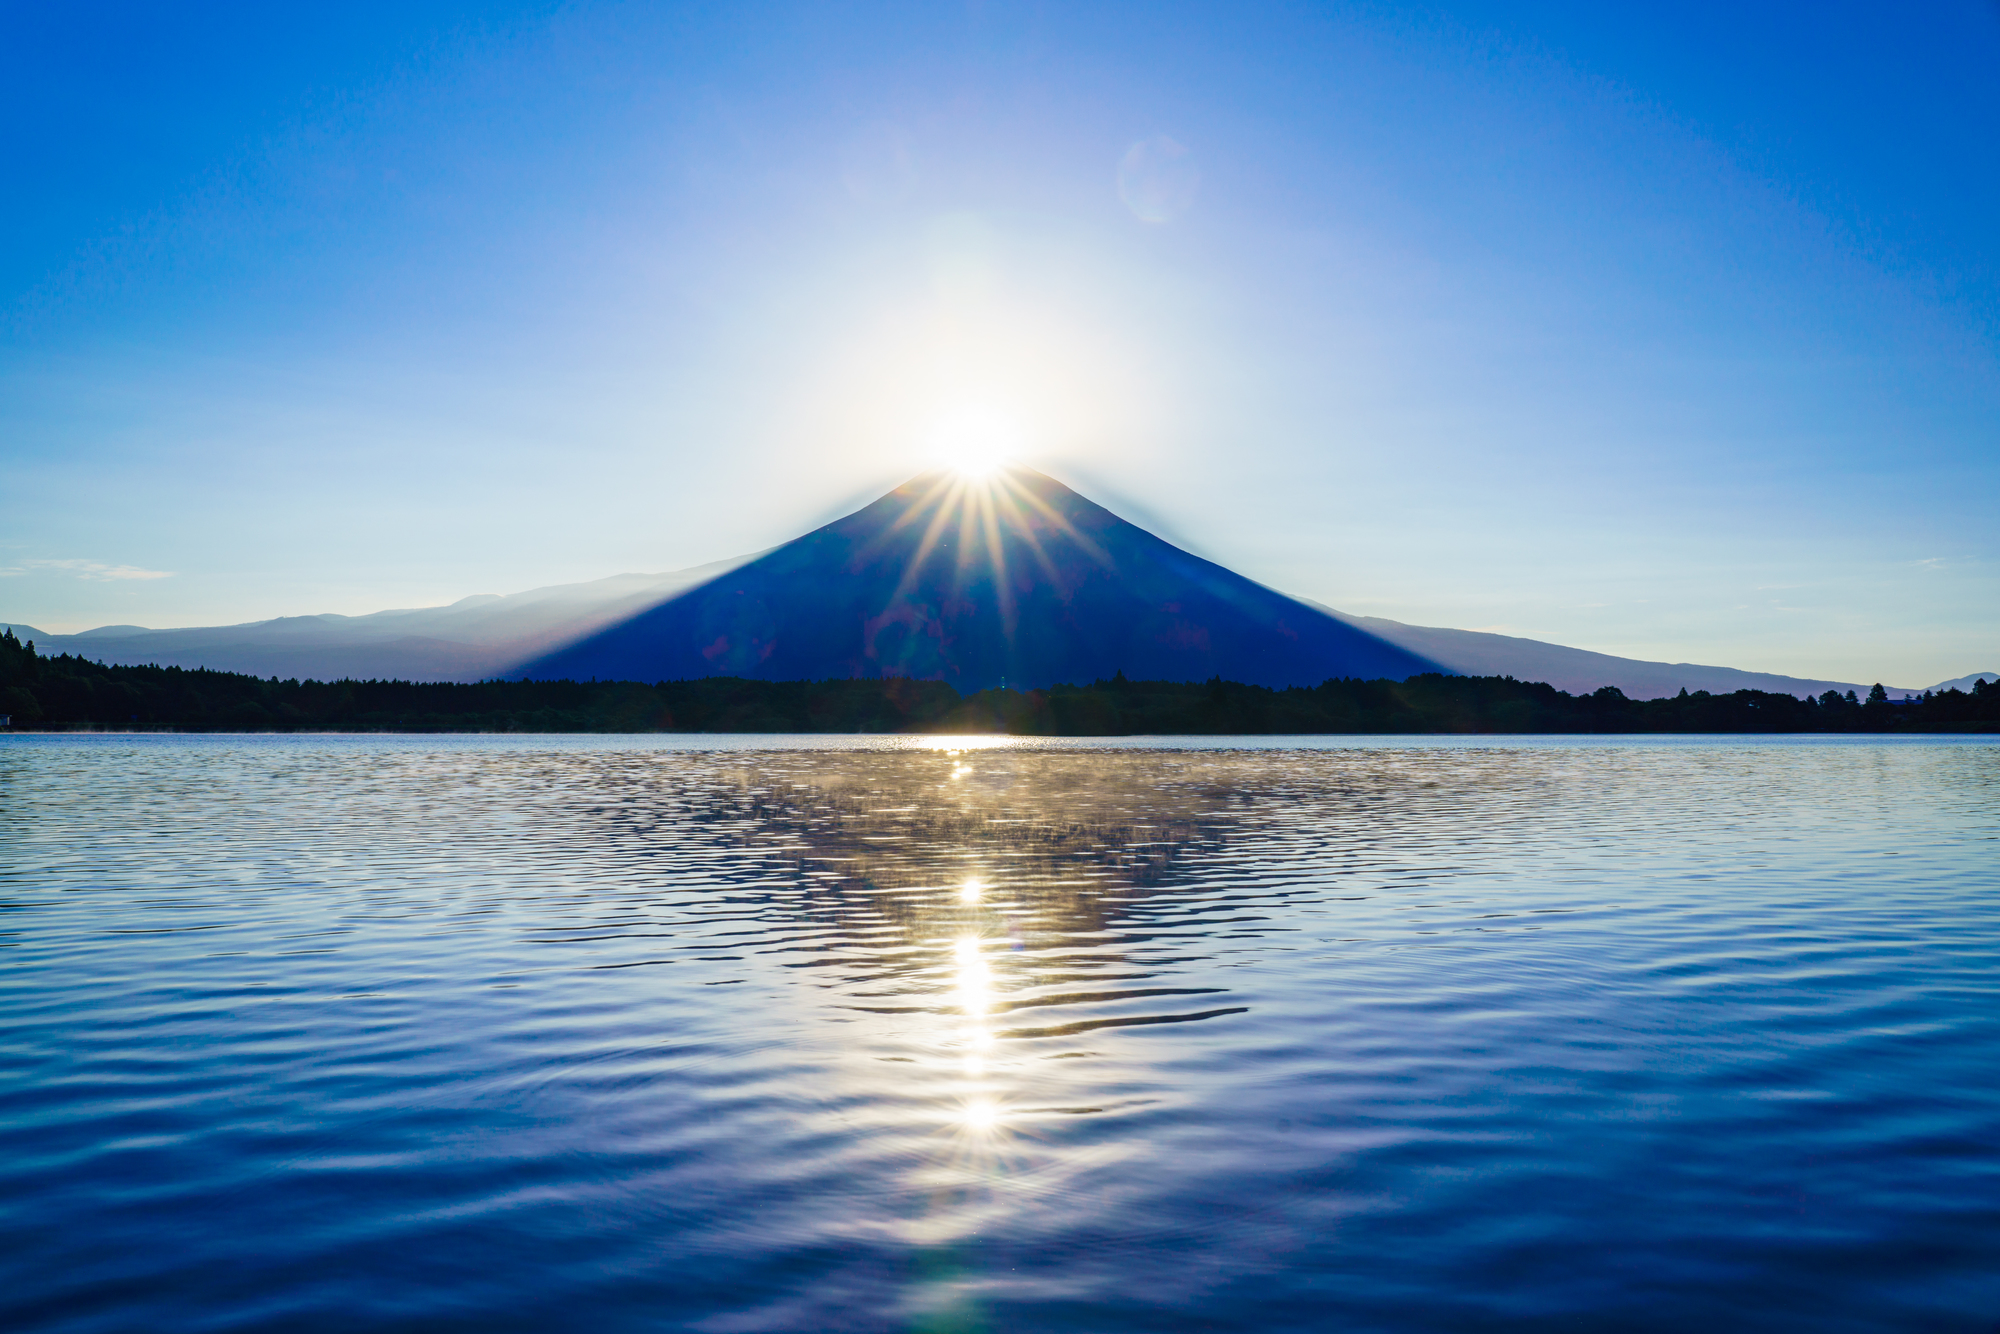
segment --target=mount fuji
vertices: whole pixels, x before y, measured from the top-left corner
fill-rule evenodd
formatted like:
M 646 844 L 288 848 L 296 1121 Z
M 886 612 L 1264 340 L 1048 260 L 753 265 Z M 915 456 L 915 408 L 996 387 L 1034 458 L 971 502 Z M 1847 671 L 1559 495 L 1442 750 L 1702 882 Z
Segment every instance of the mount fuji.
M 1332 677 L 1401 678 L 1446 667 L 1420 654 L 1173 546 L 1031 468 L 1006 467 L 979 478 L 944 472 L 922 474 L 867 506 L 682 594 L 507 673 L 518 678 L 672 679 L 722 674 L 776 680 L 871 677 L 942 680 L 963 691 L 1109 678 L 1197 680 L 1215 677 L 1269 686 L 1312 685 Z

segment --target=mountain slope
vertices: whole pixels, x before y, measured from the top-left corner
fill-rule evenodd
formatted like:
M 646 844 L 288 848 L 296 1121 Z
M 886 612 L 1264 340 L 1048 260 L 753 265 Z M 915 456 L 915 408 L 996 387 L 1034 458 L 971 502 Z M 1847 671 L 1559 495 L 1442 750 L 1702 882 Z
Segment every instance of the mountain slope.
M 1930 688 L 1934 691 L 1941 692 L 1952 689 L 1969 692 L 1975 683 L 1983 680 L 1990 682 L 2000 681 L 2000 670 L 1974 673 L 1942 682 Z
M 1432 660 L 1459 674 L 1512 676 L 1519 680 L 1543 682 L 1577 695 L 1610 685 L 1634 699 L 1652 699 L 1682 690 L 1727 693 L 1748 689 L 1804 696 L 1821 694 L 1827 690 L 1867 692 L 1867 684 L 1800 678 L 1724 667 L 1636 660 L 1496 633 L 1408 625 L 1387 619 L 1346 614 L 1309 599 L 1301 599 L 1343 621 Z M 1891 696 L 1920 693 L 1919 689 L 1890 688 Z
M 773 680 L 898 676 L 945 681 L 962 690 L 1086 681 L 1122 672 L 1135 679 L 1201 680 L 1212 676 L 1264 685 L 1315 684 L 1334 676 L 1403 677 L 1437 667 L 1417 654 L 1173 546 L 1032 469 L 1010 468 L 979 484 L 939 472 L 920 476 L 857 512 L 765 554 L 715 580 L 510 673 L 530 680 L 561 677 L 657 680 L 726 674 Z
M 66 637 L 16 630 L 48 654 L 72 653 L 105 663 L 201 667 L 288 679 L 398 679 L 418 681 L 472 681 L 493 677 L 523 661 L 544 654 L 704 582 L 743 562 L 735 559 L 664 574 L 625 574 L 579 584 L 549 586 L 507 596 L 475 595 L 443 607 L 384 611 L 362 616 L 328 614 L 293 616 L 229 626 L 152 630 L 134 626 L 109 626 Z

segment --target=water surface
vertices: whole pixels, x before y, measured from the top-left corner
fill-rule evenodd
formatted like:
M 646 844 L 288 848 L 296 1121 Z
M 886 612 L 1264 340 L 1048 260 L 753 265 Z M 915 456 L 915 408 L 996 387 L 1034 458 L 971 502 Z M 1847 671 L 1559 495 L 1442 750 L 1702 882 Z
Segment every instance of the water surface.
M 0 1326 L 12 1330 L 1642 1330 L 1994 1330 L 2000 1314 L 2000 746 L 1975 739 L 1225 739 L 1048 743 L 872 738 L 7 737 L 0 748 Z

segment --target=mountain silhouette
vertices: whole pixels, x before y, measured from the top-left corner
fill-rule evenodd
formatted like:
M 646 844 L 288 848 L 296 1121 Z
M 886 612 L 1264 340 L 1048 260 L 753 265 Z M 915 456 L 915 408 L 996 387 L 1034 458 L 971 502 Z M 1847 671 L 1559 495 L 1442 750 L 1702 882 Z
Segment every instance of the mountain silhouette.
M 1171 545 L 1035 470 L 1015 466 L 978 480 L 941 472 L 921 475 L 865 507 L 692 589 L 506 673 L 515 678 L 657 680 L 726 675 L 775 680 L 895 677 L 945 681 L 964 692 L 1003 685 L 1025 688 L 1114 677 L 1187 681 L 1221 678 L 1271 686 L 1315 685 L 1331 677 L 1400 678 L 1441 668 L 1431 660 Z
M 291 616 L 234 625 L 161 629 L 116 624 L 65 636 L 7 621 L 46 653 L 69 653 L 103 663 L 172 665 L 282 678 L 468 681 L 546 673 L 550 661 L 604 633 L 785 548 L 677 571 L 627 574 L 499 596 L 482 593 L 445 606 L 398 609 L 360 616 L 329 614 Z M 976 517 L 990 502 L 1000 543 L 1000 569 L 1031 569 L 1012 557 L 1024 540 L 1012 520 L 1033 514 L 1036 495 L 1079 533 L 1099 532 L 1091 544 L 1129 573 L 1161 555 L 1169 588 L 1188 582 L 1248 597 L 1253 643 L 1257 624 L 1297 627 L 1298 607 L 1325 614 L 1358 632 L 1361 639 L 1405 650 L 1406 657 L 1464 675 L 1509 675 L 1580 695 L 1608 685 L 1642 700 L 1685 690 L 1727 693 L 1745 688 L 1814 696 L 1830 690 L 1867 694 L 1868 683 L 1793 677 L 1710 665 L 1635 660 L 1508 635 L 1408 624 L 1284 598 L 1143 533 L 1038 474 L 1016 469 L 987 494 L 934 476 L 917 479 L 877 505 L 970 504 Z M 1054 680 L 1085 681 L 1120 670 L 1150 676 L 1152 657 L 1119 650 L 1094 661 L 1081 653 L 1046 669 Z M 1043 647 L 1061 642 L 1062 622 L 1021 617 L 1037 600 L 1016 598 L 1011 614 L 1015 641 Z M 1072 643 L 1103 645 L 1115 616 L 1087 597 L 1071 601 L 1093 633 Z M 1218 627 L 1241 619 L 1205 622 L 1187 610 L 1201 603 L 1169 594 L 1152 605 L 1194 629 L 1206 626 L 1212 647 Z M 1038 683 L 1037 654 L 1015 654 L 997 675 L 1018 686 Z M 837 658 L 840 672 L 882 673 L 880 642 L 873 658 L 863 649 Z M 1074 544 L 1058 525 L 1056 539 L 1039 538 L 1051 567 L 1067 569 Z M 1330 657 L 1315 656 L 1316 633 L 1307 632 L 1304 681 L 1316 682 Z M 1234 672 L 1183 663 L 1160 673 L 1193 678 Z M 937 544 L 955 552 L 963 522 L 939 528 Z M 975 581 L 959 581 L 953 566 L 954 608 L 967 604 Z M 819 603 L 848 575 L 834 580 L 810 573 Z M 1265 665 L 1297 661 L 1296 645 L 1279 645 Z M 657 662 L 639 655 L 633 673 L 658 681 Z M 1142 604 L 1159 589 L 1152 580 L 1134 579 L 1132 589 Z M 717 670 L 699 655 L 677 671 L 702 675 Z M 1987 671 L 1940 683 L 1931 689 L 1967 688 Z M 821 532 L 863 522 L 874 506 Z M 969 573 L 976 573 L 983 548 L 975 541 Z M 961 684 L 997 677 L 960 672 Z M 1919 693 L 1919 689 L 1890 686 L 1891 697 Z M 1334 667 L 1370 675 L 1363 665 Z

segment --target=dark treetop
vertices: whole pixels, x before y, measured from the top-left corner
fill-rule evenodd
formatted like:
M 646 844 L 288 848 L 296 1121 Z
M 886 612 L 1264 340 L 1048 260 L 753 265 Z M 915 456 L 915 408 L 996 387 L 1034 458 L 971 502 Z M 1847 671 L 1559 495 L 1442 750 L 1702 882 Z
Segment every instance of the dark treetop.
M 107 666 L 68 655 L 48 659 L 7 631 L 0 633 L 0 713 L 11 714 L 14 728 L 189 730 L 848 732 L 1004 731 L 1032 735 L 1377 733 L 2000 731 L 2000 681 L 1931 694 L 1907 704 L 1828 693 L 1815 700 L 1755 691 L 1635 701 L 1608 687 L 1582 697 L 1505 677 L 1461 677 L 1427 673 L 1404 680 L 1335 678 L 1313 687 L 1272 688 L 1217 679 L 1194 683 L 1111 679 L 1034 691 L 990 690 L 963 695 L 947 683 L 896 678 L 774 682 L 720 676 L 676 681 L 493 681 L 476 684 L 282 680 L 180 667 Z

